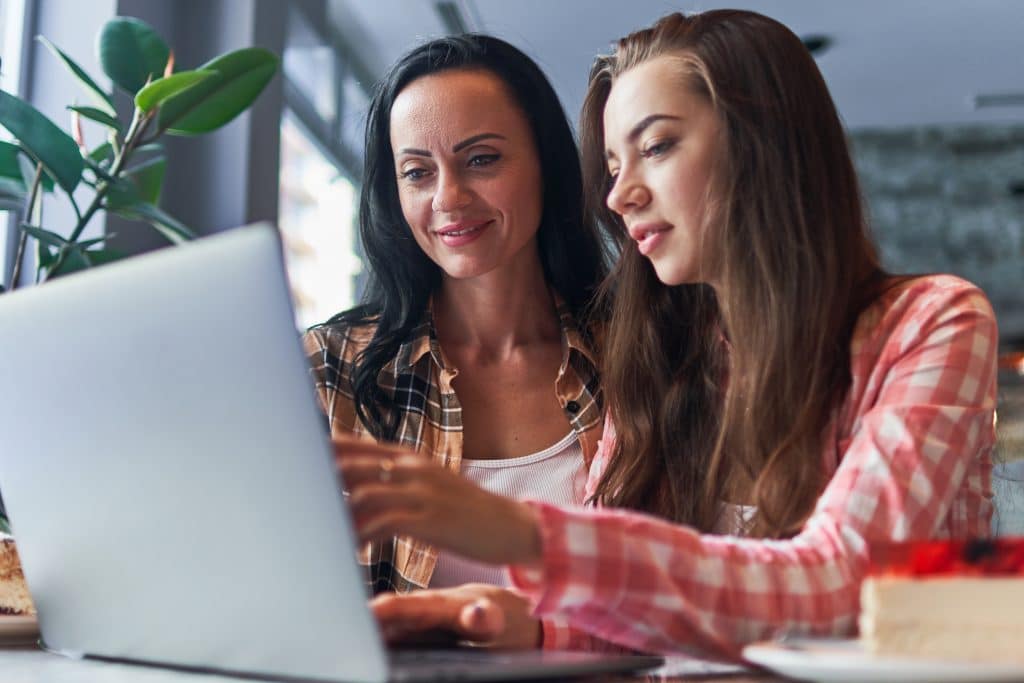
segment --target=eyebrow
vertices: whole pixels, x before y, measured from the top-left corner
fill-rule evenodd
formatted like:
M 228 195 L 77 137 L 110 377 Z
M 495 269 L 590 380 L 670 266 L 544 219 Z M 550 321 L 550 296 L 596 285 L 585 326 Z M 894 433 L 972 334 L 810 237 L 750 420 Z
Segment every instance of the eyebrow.
M 646 117 L 633 126 L 627 136 L 628 143 L 634 143 L 646 129 L 656 122 L 662 120 L 682 121 L 681 117 L 665 114 L 653 114 Z M 614 157 L 614 155 L 610 150 L 606 150 L 605 155 L 606 159 Z
M 489 139 L 495 139 L 506 140 L 506 137 L 497 133 L 489 132 L 479 134 L 466 139 L 456 144 L 452 149 L 452 153 L 457 153 L 470 146 L 481 141 Z M 432 153 L 427 150 L 416 148 L 402 148 L 399 153 L 419 156 L 432 157 Z

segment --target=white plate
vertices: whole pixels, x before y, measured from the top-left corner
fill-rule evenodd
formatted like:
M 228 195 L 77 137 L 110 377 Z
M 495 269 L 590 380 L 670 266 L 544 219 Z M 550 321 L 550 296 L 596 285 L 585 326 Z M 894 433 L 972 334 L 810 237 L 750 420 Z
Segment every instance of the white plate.
M 876 657 L 865 653 L 857 639 L 788 639 L 783 642 L 758 643 L 744 648 L 743 655 L 748 661 L 790 678 L 809 681 L 827 681 L 837 683 L 952 683 L 956 682 L 1001 683 L 1024 680 L 1024 665 L 974 663 Z
M 35 616 L 13 615 L 0 615 L 0 644 L 6 644 L 32 642 L 38 638 L 39 634 L 38 622 Z

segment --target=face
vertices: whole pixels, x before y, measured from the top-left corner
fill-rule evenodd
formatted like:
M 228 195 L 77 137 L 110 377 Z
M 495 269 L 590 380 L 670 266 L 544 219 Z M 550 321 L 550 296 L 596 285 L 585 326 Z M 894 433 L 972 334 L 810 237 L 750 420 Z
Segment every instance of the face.
M 539 263 L 535 238 L 542 212 L 542 185 L 540 164 L 529 123 L 500 78 L 487 71 L 452 70 L 419 78 L 406 86 L 395 99 L 390 118 L 391 141 L 401 209 L 419 246 L 450 278 L 465 279 L 503 272 L 513 273 L 526 262 Z
M 619 76 L 614 82 L 604 110 L 604 131 L 609 172 L 615 182 L 607 198 L 608 207 L 621 216 L 640 253 L 650 260 L 660 281 L 669 285 L 712 281 L 713 276 L 704 266 L 706 229 L 704 217 L 720 126 L 718 118 L 708 100 L 682 86 L 678 59 L 662 56 L 643 63 Z

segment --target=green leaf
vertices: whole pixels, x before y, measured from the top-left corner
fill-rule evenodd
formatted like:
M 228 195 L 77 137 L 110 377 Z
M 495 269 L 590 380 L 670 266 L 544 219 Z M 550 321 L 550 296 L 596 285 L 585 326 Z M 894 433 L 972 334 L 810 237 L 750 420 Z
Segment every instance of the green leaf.
M 142 220 L 149 223 L 170 242 L 177 244 L 196 238 L 194 233 L 183 224 L 154 205 L 142 203 L 138 203 L 129 207 L 110 209 L 119 215 L 132 220 Z
M 21 185 L 21 171 L 18 162 L 18 156 L 20 153 L 20 149 L 17 145 L 6 142 L 0 141 L 0 178 L 16 179 Z
M 110 233 L 101 237 L 80 241 L 75 244 L 76 248 L 81 250 L 85 250 L 91 247 L 102 243 L 116 235 L 116 233 Z
M 105 167 L 89 158 L 86 156 L 85 161 L 87 167 L 96 177 L 96 181 L 104 181 L 108 183 L 116 183 L 115 179 L 110 175 Z
M 108 142 L 104 142 L 98 146 L 88 154 L 88 159 L 89 159 L 99 164 L 113 159 L 114 153 L 112 145 Z
M 48 270 L 56 260 L 58 252 L 45 243 L 41 241 L 37 241 L 37 280 L 43 272 Z
M 133 149 L 136 154 L 147 153 L 155 153 L 164 154 L 164 147 L 162 143 L 158 142 L 151 142 Z
M 19 179 L 16 180 L 8 177 L 0 176 L 0 199 L 7 208 L 2 210 L 7 210 L 11 208 L 21 208 L 26 199 L 26 193 L 23 182 Z
M 166 168 L 166 159 L 162 157 L 157 157 L 125 171 L 119 178 L 115 180 L 107 195 L 106 205 L 109 210 L 132 210 L 138 203 L 149 204 L 155 204 L 159 199 Z
M 132 95 L 138 92 L 150 78 L 158 78 L 163 74 L 170 52 L 168 46 L 158 33 L 148 24 L 138 19 L 129 17 L 116 17 L 106 23 L 100 33 L 97 46 L 99 58 L 104 71 L 114 83 Z
M 108 93 L 102 88 L 73 60 L 69 56 L 43 36 L 37 36 L 37 40 L 45 46 L 58 57 L 77 79 L 83 84 L 98 103 L 106 108 L 106 112 L 112 114 L 115 110 L 113 103 Z
M 37 163 L 24 150 L 19 147 L 20 154 L 17 159 L 21 173 L 22 185 L 28 190 L 34 181 Z M 49 173 L 44 167 L 44 172 L 41 177 L 41 186 L 44 192 L 52 192 L 56 183 Z
M 73 139 L 32 106 L 25 102 L 0 90 L 0 122 L 19 142 L 22 148 L 34 159 L 42 164 L 68 194 L 72 193 L 80 180 L 84 164 L 77 145 Z
M 167 99 L 209 78 L 216 76 L 216 72 L 210 71 L 197 70 L 193 71 L 184 71 L 153 81 L 137 93 L 134 100 L 137 107 L 144 112 L 148 112 L 160 106 Z
M 122 259 L 126 256 L 123 252 L 112 249 L 94 249 L 83 252 L 85 257 L 94 267 L 100 265 Z
M 12 535 L 12 531 L 9 525 L 7 518 L 0 514 L 0 531 L 8 535 Z M 0 292 L 5 291 L 2 285 L 0 285 Z
M 206 133 L 224 125 L 250 106 L 276 72 L 279 60 L 272 52 L 259 48 L 246 48 L 220 56 L 201 66 L 200 70 L 217 72 L 217 77 L 210 78 L 166 100 L 160 108 L 157 120 L 159 130 L 180 135 L 192 135 Z
M 21 229 L 42 243 L 55 247 L 62 248 L 66 245 L 70 244 L 67 239 L 56 233 L 34 226 L 22 224 Z
M 166 159 L 162 157 L 157 157 L 124 171 L 123 176 L 135 184 L 141 201 L 151 204 L 157 204 L 159 200 L 167 165 Z
M 86 250 L 80 245 L 72 245 L 67 248 L 67 255 L 59 268 L 48 274 L 52 277 L 62 276 L 94 266 L 98 266 L 124 258 L 126 254 L 113 249 L 94 249 Z M 51 267 L 58 257 L 54 253 L 45 268 Z
M 66 249 L 61 250 L 67 252 L 63 261 L 57 269 L 48 273 L 48 277 L 54 277 L 71 273 L 86 269 L 92 265 L 88 258 L 84 256 L 82 251 L 78 249 L 73 245 L 69 245 Z M 58 259 L 55 256 L 51 264 Z
M 104 125 L 118 132 L 121 132 L 121 123 L 114 117 L 99 109 L 91 107 L 73 106 L 68 106 L 67 109 L 77 112 L 83 117 Z
M 21 152 L 18 146 L 0 140 L 0 211 L 19 210 L 23 207 L 26 197 L 26 190 L 18 160 L 18 156 Z

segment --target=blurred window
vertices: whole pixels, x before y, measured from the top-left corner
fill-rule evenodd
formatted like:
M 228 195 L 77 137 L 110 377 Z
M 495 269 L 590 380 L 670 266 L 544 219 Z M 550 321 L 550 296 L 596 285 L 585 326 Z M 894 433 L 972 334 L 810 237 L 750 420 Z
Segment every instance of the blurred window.
M 0 0 L 0 89 L 12 95 L 21 95 L 21 73 L 27 0 Z M 12 228 L 16 219 L 12 212 L 2 211 L 0 215 L 0 280 L 6 286 L 15 246 L 16 231 Z M 9 141 L 13 138 L 5 128 L 0 127 L 0 140 Z
M 368 100 L 366 80 L 359 80 L 354 74 L 363 72 L 327 30 L 308 13 L 308 4 L 293 1 L 289 6 L 286 42 L 283 61 L 285 105 L 282 117 L 279 220 L 285 251 L 285 258 L 296 307 L 296 323 L 303 329 L 354 305 L 359 298 L 362 268 L 356 225 L 357 202 L 362 162 L 362 137 Z

